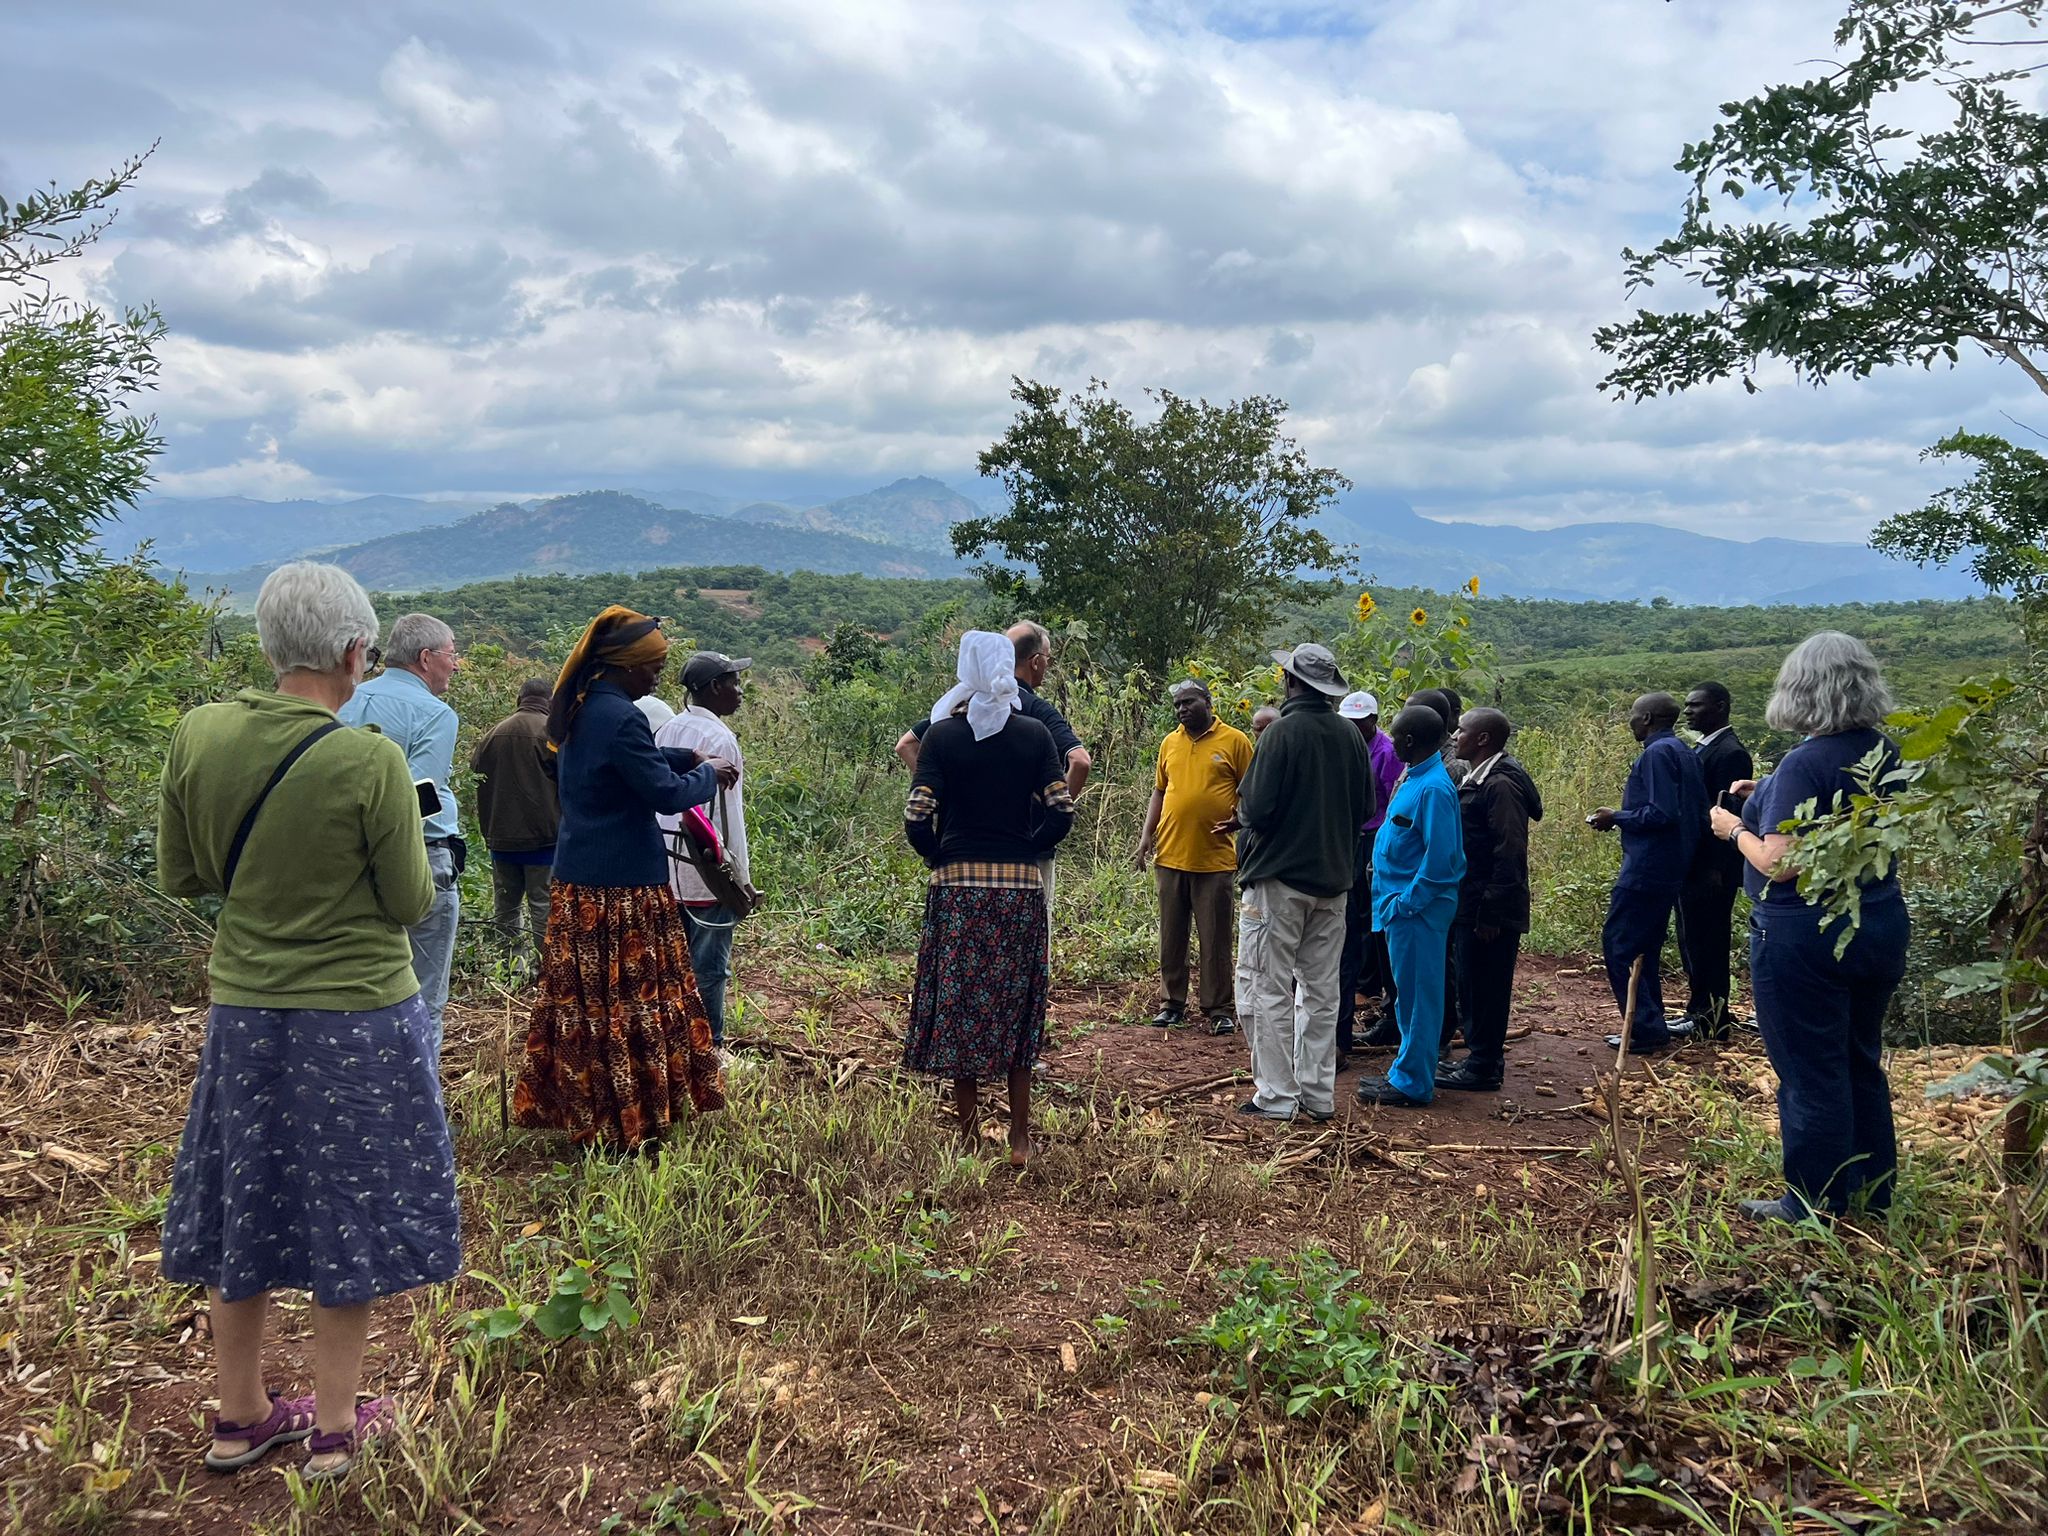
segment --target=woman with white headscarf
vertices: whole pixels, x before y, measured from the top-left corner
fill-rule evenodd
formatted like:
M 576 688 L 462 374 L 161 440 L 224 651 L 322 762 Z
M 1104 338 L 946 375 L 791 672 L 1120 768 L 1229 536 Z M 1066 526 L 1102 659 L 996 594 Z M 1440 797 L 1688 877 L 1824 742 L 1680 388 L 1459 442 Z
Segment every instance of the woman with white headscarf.
M 973 1152 L 980 1143 L 979 1083 L 984 1077 L 1008 1079 L 1010 1161 L 1020 1168 L 1030 1159 L 1029 1102 L 1031 1072 L 1043 1041 L 1048 986 L 1046 914 L 1038 862 L 1069 832 L 1074 814 L 1063 768 L 1047 728 L 1020 713 L 1013 642 L 1003 634 L 972 630 L 961 638 L 956 686 L 935 703 L 904 816 L 907 839 L 931 868 L 905 1054 L 906 1067 L 952 1079 L 962 1137 Z

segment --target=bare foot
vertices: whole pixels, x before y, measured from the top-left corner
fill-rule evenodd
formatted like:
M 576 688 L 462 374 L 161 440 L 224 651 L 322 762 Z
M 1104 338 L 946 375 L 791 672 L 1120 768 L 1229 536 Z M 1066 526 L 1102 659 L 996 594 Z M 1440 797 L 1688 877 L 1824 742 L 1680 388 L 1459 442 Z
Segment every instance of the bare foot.
M 1028 1166 L 1032 1158 L 1033 1150 L 1029 1131 L 1012 1131 L 1009 1140 L 1009 1161 L 1013 1169 L 1021 1170 Z

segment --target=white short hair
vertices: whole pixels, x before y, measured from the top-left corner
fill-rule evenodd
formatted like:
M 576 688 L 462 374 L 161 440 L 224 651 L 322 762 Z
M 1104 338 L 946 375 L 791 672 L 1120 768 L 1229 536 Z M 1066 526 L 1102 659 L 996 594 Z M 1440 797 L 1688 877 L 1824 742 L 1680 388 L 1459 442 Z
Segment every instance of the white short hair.
M 1862 641 L 1839 631 L 1823 630 L 1812 635 L 1786 656 L 1765 711 L 1766 723 L 1774 729 L 1806 735 L 1825 736 L 1879 725 L 1894 708 L 1894 700 L 1883 680 L 1876 657 Z
M 259 642 L 264 655 L 279 676 L 294 670 L 330 671 L 341 665 L 348 647 L 356 641 L 373 642 L 379 630 L 378 616 L 367 594 L 348 572 L 333 564 L 299 561 L 280 566 L 266 578 L 259 593 L 255 610 Z
M 416 612 L 402 615 L 393 622 L 386 650 L 388 663 L 406 667 L 415 667 L 423 653 L 450 644 L 454 638 L 452 629 L 444 622 L 429 614 Z

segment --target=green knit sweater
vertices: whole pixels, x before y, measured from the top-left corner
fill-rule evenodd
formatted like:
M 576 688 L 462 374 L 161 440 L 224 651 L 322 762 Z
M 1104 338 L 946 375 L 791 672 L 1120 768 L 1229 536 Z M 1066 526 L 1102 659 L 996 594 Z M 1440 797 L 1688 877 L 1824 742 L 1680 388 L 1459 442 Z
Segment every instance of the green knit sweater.
M 248 1007 L 358 1011 L 392 1006 L 418 992 L 406 928 L 427 915 L 434 893 L 415 794 L 403 750 L 371 727 L 332 732 L 304 753 L 266 802 L 244 847 L 233 890 L 219 917 L 209 971 L 215 1003 Z M 187 897 L 223 891 L 226 859 L 238 825 L 280 761 L 306 735 L 335 716 L 316 703 L 274 691 L 244 690 L 232 701 L 202 706 L 182 718 L 174 734 L 161 787 L 158 832 L 158 876 L 164 891 Z

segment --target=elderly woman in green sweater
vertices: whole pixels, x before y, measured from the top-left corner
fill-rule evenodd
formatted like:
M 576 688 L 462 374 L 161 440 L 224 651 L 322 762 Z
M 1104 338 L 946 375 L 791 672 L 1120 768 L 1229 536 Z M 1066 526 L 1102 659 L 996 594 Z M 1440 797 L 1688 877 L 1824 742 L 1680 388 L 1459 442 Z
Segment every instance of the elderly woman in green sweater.
M 279 1444 L 309 1441 L 303 1476 L 318 1480 L 345 1474 L 361 1439 L 389 1423 L 389 1399 L 356 1405 L 372 1300 L 458 1274 L 460 1255 L 452 1147 L 434 1066 L 433 1029 L 412 965 L 407 929 L 427 912 L 434 895 L 413 782 L 402 749 L 372 729 L 343 728 L 335 716 L 376 657 L 377 616 L 360 586 L 339 567 L 302 562 L 281 566 L 264 584 L 255 607 L 259 639 L 278 683 L 191 711 L 176 729 L 162 783 L 158 834 L 159 880 L 173 895 L 222 897 L 209 969 L 212 1009 L 164 1220 L 161 1271 L 167 1279 L 209 1288 L 219 1408 L 205 1465 L 222 1473 L 250 1465 Z M 269 1295 L 283 1288 L 313 1293 L 313 1396 L 292 1398 L 269 1390 L 261 1361 Z

